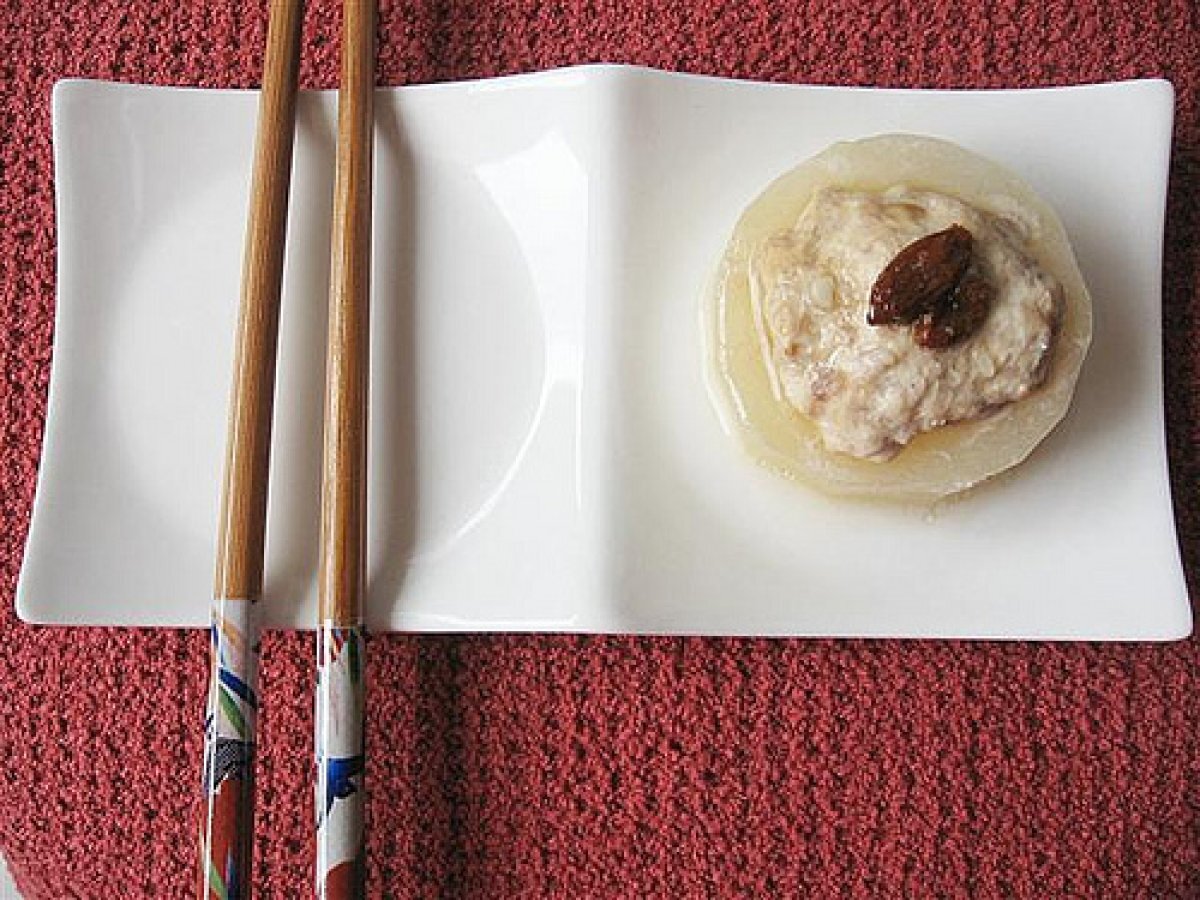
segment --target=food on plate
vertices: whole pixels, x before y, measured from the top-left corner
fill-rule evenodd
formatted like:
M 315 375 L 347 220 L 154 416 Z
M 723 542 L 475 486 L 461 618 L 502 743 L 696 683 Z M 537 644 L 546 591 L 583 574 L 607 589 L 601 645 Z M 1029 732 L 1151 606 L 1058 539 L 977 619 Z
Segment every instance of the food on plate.
M 728 426 L 762 464 L 833 494 L 930 501 L 965 490 L 1021 462 L 1066 414 L 1091 335 L 1091 302 L 1062 226 L 1054 211 L 1023 182 L 996 164 L 946 141 L 914 135 L 886 135 L 832 146 L 774 182 L 748 207 L 734 229 L 707 308 L 713 391 Z

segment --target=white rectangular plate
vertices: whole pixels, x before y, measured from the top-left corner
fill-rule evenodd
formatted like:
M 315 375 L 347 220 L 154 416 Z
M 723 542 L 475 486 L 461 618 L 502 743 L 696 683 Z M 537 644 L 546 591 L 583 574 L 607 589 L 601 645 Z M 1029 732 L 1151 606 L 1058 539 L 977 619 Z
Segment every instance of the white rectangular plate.
M 531 630 L 715 634 L 1130 639 L 1175 639 L 1191 633 L 1191 615 L 1177 549 L 1165 458 L 1160 339 L 1160 256 L 1173 104 L 1171 85 L 1155 81 L 1035 91 L 935 92 L 764 85 L 601 65 L 479 82 L 380 90 L 378 97 L 371 434 L 369 620 L 375 630 Z M 835 141 L 897 130 L 947 137 L 1013 168 L 1060 210 L 1095 298 L 1096 335 L 1069 418 L 1015 474 L 931 513 L 832 501 L 757 469 L 722 430 L 706 396 L 698 314 L 701 295 L 740 210 L 776 176 Z M 257 94 L 64 81 L 54 91 L 59 270 L 56 342 L 40 479 L 17 603 L 25 620 L 53 623 L 203 626 L 207 621 L 231 351 Z M 267 624 L 306 628 L 313 617 L 334 96 L 312 93 L 301 98 L 285 290 L 268 539 Z

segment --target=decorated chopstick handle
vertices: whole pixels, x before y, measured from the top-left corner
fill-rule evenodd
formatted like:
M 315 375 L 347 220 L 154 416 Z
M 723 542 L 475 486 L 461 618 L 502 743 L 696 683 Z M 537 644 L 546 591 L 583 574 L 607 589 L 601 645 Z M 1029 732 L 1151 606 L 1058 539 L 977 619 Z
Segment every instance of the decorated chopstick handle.
M 201 836 L 202 886 L 198 895 L 209 900 L 236 900 L 250 896 L 254 806 L 254 762 L 258 708 L 257 688 L 260 651 L 256 600 L 240 598 L 216 598 L 212 607 L 210 681 L 207 695 L 203 765 L 204 819 Z
M 315 728 L 316 784 L 316 895 L 319 900 L 343 900 L 365 897 L 364 816 L 364 782 L 365 766 L 363 727 L 365 631 L 362 625 L 341 626 L 327 620 L 319 626 L 317 645 L 317 674 Z

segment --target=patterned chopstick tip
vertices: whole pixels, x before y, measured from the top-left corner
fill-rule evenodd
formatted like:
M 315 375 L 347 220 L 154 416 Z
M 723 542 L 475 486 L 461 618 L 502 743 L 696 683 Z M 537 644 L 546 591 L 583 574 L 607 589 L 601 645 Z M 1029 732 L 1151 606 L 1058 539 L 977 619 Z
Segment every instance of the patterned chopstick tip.
M 231 900 L 248 895 L 252 838 L 255 746 L 259 703 L 256 692 L 261 645 L 258 635 L 256 602 L 238 598 L 216 598 L 213 603 L 210 635 L 212 660 L 205 715 L 205 742 L 202 781 L 205 803 L 203 832 L 201 836 L 203 897 Z
M 322 900 L 363 897 L 365 871 L 364 846 L 364 777 L 365 763 L 363 729 L 365 630 L 361 625 L 342 627 L 325 621 L 318 631 L 317 699 L 315 744 L 316 766 L 317 897 Z

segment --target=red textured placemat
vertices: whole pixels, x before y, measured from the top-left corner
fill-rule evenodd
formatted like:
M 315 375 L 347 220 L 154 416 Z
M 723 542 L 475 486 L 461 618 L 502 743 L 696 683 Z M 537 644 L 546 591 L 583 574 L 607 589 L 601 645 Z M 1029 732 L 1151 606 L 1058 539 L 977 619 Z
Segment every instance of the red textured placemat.
M 528 637 L 379 637 L 371 643 L 369 862 L 372 897 L 1032 897 L 1159 898 L 1200 896 L 1200 686 L 1198 645 L 1117 646 Z M 260 3 L 123 0 L 64 3 L 0 3 L 0 350 L 3 402 L 0 646 L 0 843 L 27 898 L 182 898 L 191 892 L 206 642 L 201 633 L 28 629 L 10 611 L 36 477 L 51 350 L 55 247 L 49 104 L 51 83 L 66 75 L 200 86 L 253 86 L 266 20 Z M 601 59 L 762 80 L 919 86 L 1018 86 L 1166 75 L 1179 90 L 1164 297 L 1170 449 L 1182 551 L 1193 585 L 1200 556 L 1199 362 L 1200 126 L 1200 15 L 1194 0 L 1110 3 L 1064 0 L 755 2 L 413 0 L 383 4 L 380 61 L 385 84 L 483 76 Z M 310 880 L 311 639 L 274 635 L 265 640 L 257 884 L 261 898 L 305 897 Z M 308 11 L 302 79 L 306 87 L 335 86 L 341 16 L 335 3 L 315 2 Z

